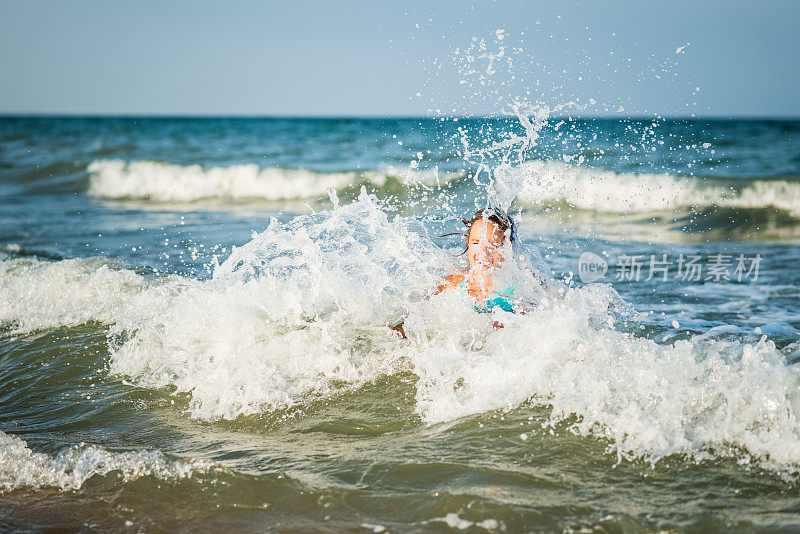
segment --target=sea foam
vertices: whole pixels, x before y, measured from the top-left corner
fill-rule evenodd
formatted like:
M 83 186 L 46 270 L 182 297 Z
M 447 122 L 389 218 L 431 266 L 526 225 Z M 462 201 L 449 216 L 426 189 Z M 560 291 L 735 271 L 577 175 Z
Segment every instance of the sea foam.
M 620 173 L 591 167 L 568 164 L 558 161 L 529 161 L 521 165 L 498 167 L 493 171 L 497 185 L 500 190 L 508 189 L 518 193 L 517 199 L 526 206 L 547 206 L 562 202 L 579 209 L 613 213 L 640 213 L 712 206 L 743 208 L 761 208 L 772 207 L 787 211 L 794 217 L 800 217 L 800 182 L 775 179 L 750 180 L 734 186 L 702 178 L 664 174 L 648 174 Z
M 619 457 L 643 457 L 654 462 L 665 456 L 680 453 L 699 458 L 712 451 L 738 446 L 749 454 L 795 470 L 800 463 L 800 369 L 786 364 L 785 356 L 765 336 L 757 343 L 708 339 L 700 336 L 666 345 L 617 330 L 613 312 L 619 298 L 608 285 L 593 284 L 569 290 L 562 301 L 545 301 L 539 308 L 522 316 L 495 312 L 493 319 L 504 322 L 501 330 L 475 328 L 470 334 L 457 331 L 439 308 L 432 307 L 407 330 L 415 342 L 414 367 L 420 378 L 417 388 L 417 410 L 426 422 L 439 422 L 492 409 L 512 408 L 528 400 L 552 405 L 551 424 L 578 418 L 569 425 L 577 434 L 606 436 Z M 417 325 L 426 333 L 423 337 L 416 332 Z
M 131 452 L 111 452 L 101 447 L 86 445 L 73 446 L 60 452 L 54 457 L 47 454 L 32 451 L 23 440 L 16 436 L 0 432 L 0 492 L 26 487 L 30 488 L 55 487 L 64 490 L 79 490 L 87 480 L 94 476 L 102 476 L 117 472 L 126 482 L 146 475 L 164 479 L 186 478 L 199 471 L 206 471 L 213 467 L 213 463 L 202 461 L 180 461 L 167 458 L 163 453 L 155 450 L 146 450 Z
M 759 179 L 734 183 L 698 177 L 645 173 L 619 173 L 604 169 L 552 160 L 531 160 L 519 165 L 498 167 L 493 170 L 495 189 L 513 191 L 518 201 L 529 207 L 546 207 L 562 202 L 579 209 L 610 213 L 642 213 L 714 206 L 740 208 L 775 208 L 787 211 L 794 217 L 800 217 L 800 182 L 783 179 Z M 382 188 L 390 178 L 425 185 L 444 184 L 467 175 L 466 171 L 444 173 L 436 169 L 392 168 L 358 171 L 328 172 L 247 165 L 216 167 L 187 166 L 149 161 L 97 160 L 89 165 L 89 194 L 98 198 L 143 200 L 155 202 L 191 202 L 205 199 L 238 200 L 257 199 L 271 201 L 310 199 L 327 195 L 328 190 L 369 185 Z
M 210 421 L 295 407 L 404 371 L 416 374 L 415 412 L 423 423 L 433 424 L 531 402 L 552 406 L 551 425 L 565 421 L 576 434 L 602 436 L 619 458 L 645 458 L 653 462 L 675 453 L 697 458 L 734 454 L 742 461 L 752 461 L 792 474 L 800 467 L 800 370 L 766 337 L 754 343 L 705 335 L 665 344 L 618 329 L 619 322 L 637 319 L 609 284 L 567 288 L 559 295 L 545 294 L 523 314 L 479 313 L 456 291 L 431 294 L 442 276 L 460 267 L 456 259 L 434 245 L 415 220 L 388 216 L 366 192 L 354 203 L 281 223 L 276 221 L 216 267 L 211 280 L 174 277 L 149 283 L 124 270 L 114 270 L 88 259 L 45 262 L 4 270 L 5 322 L 39 328 L 93 319 L 109 324 L 111 372 L 145 388 L 169 387 L 190 397 L 188 415 Z M 47 272 L 65 270 L 60 291 L 26 301 Z M 401 340 L 387 327 L 404 317 L 408 340 Z M 82 291 L 97 296 L 84 300 L 65 297 Z
M 199 165 L 181 165 L 150 161 L 98 160 L 87 166 L 90 174 L 89 194 L 96 197 L 114 199 L 137 199 L 158 202 L 189 202 L 205 199 L 245 200 L 254 199 L 272 201 L 316 198 L 329 190 L 361 185 L 383 186 L 392 177 L 403 181 L 431 185 L 439 182 L 443 183 L 464 175 L 464 173 L 439 173 L 437 169 L 420 170 L 412 166 L 404 169 L 392 168 L 365 171 L 319 172 L 303 169 L 288 169 L 276 167 L 263 167 L 253 164 L 222 167 L 203 167 Z
M 120 303 L 142 290 L 147 284 L 143 277 L 129 269 L 122 269 L 106 258 L 70 259 L 54 262 L 31 258 L 5 258 L 0 257 L 0 324 L 12 329 L 15 333 L 25 333 L 40 329 L 79 325 L 92 320 L 112 324 Z

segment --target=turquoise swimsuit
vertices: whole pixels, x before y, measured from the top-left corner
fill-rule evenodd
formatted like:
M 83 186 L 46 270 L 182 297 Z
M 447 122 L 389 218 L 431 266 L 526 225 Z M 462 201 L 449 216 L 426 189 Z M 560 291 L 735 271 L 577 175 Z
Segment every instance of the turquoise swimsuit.
M 486 300 L 482 305 L 477 302 L 474 306 L 476 311 L 483 313 L 490 313 L 495 307 L 499 307 L 505 311 L 514 313 L 514 308 L 511 300 L 514 296 L 515 291 L 513 286 L 508 286 L 503 292 L 494 291 L 492 292 L 494 296 Z M 459 284 L 458 288 L 462 290 L 463 294 L 474 300 L 474 298 L 468 293 L 466 285 L 466 278 Z

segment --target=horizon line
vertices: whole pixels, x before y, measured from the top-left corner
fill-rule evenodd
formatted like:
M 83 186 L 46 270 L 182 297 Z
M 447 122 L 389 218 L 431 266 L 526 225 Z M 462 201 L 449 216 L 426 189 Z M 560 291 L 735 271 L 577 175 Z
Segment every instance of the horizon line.
M 0 119 L 30 118 L 99 119 L 103 118 L 128 119 L 182 119 L 186 120 L 203 119 L 224 119 L 315 120 L 452 120 L 501 119 L 506 118 L 513 119 L 514 115 L 441 115 L 437 116 L 427 115 L 401 114 L 374 115 L 370 114 L 332 114 L 328 115 L 318 114 L 235 114 L 143 113 L 49 113 L 27 112 L 0 112 Z M 671 115 L 615 114 L 613 115 L 555 115 L 548 117 L 548 120 L 564 119 L 581 120 L 683 120 L 691 121 L 702 120 L 757 120 L 775 121 L 788 120 L 793 121 L 800 120 L 800 115 L 696 115 Z

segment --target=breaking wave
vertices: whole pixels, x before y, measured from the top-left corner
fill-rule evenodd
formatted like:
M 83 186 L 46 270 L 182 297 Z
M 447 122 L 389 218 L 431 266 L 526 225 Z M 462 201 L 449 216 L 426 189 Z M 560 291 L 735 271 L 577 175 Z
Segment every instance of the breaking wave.
M 47 454 L 32 451 L 23 440 L 16 436 L 0 432 L 0 492 L 9 491 L 24 487 L 36 489 L 43 487 L 56 487 L 62 490 L 73 490 L 80 489 L 86 481 L 94 476 L 102 476 L 117 472 L 126 481 L 146 476 L 151 476 L 163 479 L 174 479 L 190 477 L 194 472 L 205 471 L 213 467 L 213 463 L 202 461 L 194 461 L 188 462 L 169 459 L 162 453 L 155 450 L 144 450 L 132 452 L 111 452 L 101 447 L 86 445 L 79 445 L 63 450 L 54 457 Z
M 716 207 L 723 208 L 780 209 L 800 219 L 800 181 L 789 179 L 757 179 L 742 181 L 663 174 L 625 173 L 555 161 L 532 160 L 516 166 L 501 166 L 494 170 L 495 188 L 518 192 L 517 200 L 527 207 L 547 207 L 563 203 L 576 209 L 608 213 L 636 213 Z M 467 171 L 444 173 L 435 169 L 397 168 L 357 171 L 328 172 L 247 165 L 216 167 L 187 166 L 149 161 L 98 160 L 89 165 L 89 195 L 100 198 L 145 200 L 155 202 L 192 202 L 207 199 L 238 200 L 257 199 L 271 201 L 313 199 L 325 195 L 332 189 L 357 188 L 362 185 L 382 188 L 393 180 L 426 185 L 443 184 L 467 176 Z
M 176 276 L 151 281 L 127 269 L 114 269 L 96 259 L 51 261 L 7 257 L 2 263 L 3 322 L 20 332 L 91 320 L 109 324 L 111 372 L 145 388 L 168 387 L 189 397 L 188 415 L 209 422 L 295 407 L 401 372 L 416 375 L 415 410 L 421 421 L 432 424 L 530 402 L 552 406 L 551 424 L 567 421 L 574 433 L 604 437 L 620 458 L 644 458 L 654 462 L 673 453 L 703 459 L 735 450 L 740 461 L 758 463 L 796 474 L 800 464 L 800 372 L 766 336 L 756 342 L 696 336 L 667 345 L 620 330 L 616 325 L 631 313 L 611 286 L 598 284 L 565 289 L 560 296 L 545 292 L 526 314 L 479 314 L 455 291 L 429 296 L 442 275 L 458 267 L 454 258 L 433 244 L 417 221 L 400 217 L 391 218 L 364 192 L 355 202 L 280 224 L 276 221 L 216 267 L 210 281 Z M 387 327 L 403 317 L 409 340 L 400 339 Z M 57 284 L 60 291 L 35 292 L 42 283 Z M 493 329 L 492 321 L 502 322 L 505 328 Z
M 406 169 L 390 168 L 376 170 L 333 172 L 318 172 L 309 170 L 259 166 L 254 164 L 223 167 L 203 167 L 199 165 L 188 166 L 148 161 L 100 160 L 91 163 L 87 168 L 90 174 L 89 195 L 100 198 L 147 200 L 157 202 L 190 202 L 205 199 L 245 200 L 256 199 L 271 201 L 309 199 L 326 195 L 328 190 L 367 185 L 382 187 L 390 180 L 399 180 L 405 183 L 421 183 L 427 185 L 447 182 L 465 173 L 439 173 L 437 169 L 419 170 L 412 166 Z
M 558 203 L 565 203 L 578 209 L 612 213 L 640 213 L 712 206 L 728 208 L 776 208 L 790 213 L 793 217 L 800 218 L 800 181 L 784 179 L 755 179 L 736 183 L 717 179 L 677 176 L 666 174 L 645 174 L 621 173 L 585 166 L 572 165 L 557 161 L 529 161 L 521 165 L 496 168 L 494 172 L 498 187 L 520 192 L 517 199 L 527 206 L 548 206 Z

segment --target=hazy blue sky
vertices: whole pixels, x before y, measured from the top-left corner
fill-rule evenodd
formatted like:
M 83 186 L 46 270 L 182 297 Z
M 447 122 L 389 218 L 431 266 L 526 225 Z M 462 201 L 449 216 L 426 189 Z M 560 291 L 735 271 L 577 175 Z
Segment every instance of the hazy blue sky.
M 327 115 L 395 115 L 501 113 L 517 98 L 554 105 L 574 100 L 588 104 L 585 114 L 757 116 L 800 116 L 800 40 L 797 29 L 800 1 L 551 1 L 541 2 L 327 1 L 323 2 L 187 1 L 144 2 L 0 0 L 0 113 Z M 478 50 L 482 38 L 486 50 Z

